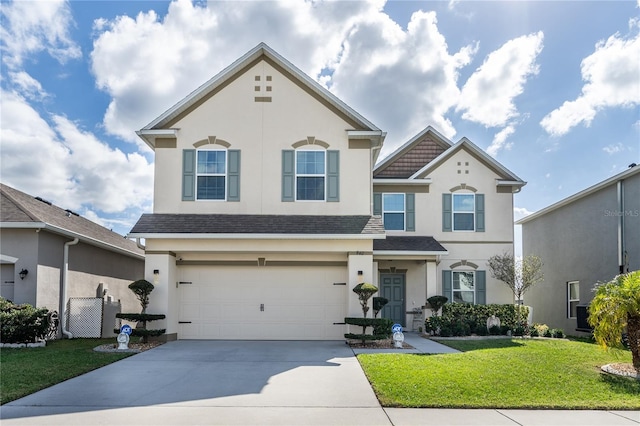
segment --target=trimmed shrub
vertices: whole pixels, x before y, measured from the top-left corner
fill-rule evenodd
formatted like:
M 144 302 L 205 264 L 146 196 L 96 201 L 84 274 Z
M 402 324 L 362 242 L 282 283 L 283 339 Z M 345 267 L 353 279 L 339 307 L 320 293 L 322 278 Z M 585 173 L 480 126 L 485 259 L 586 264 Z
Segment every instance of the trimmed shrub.
M 369 340 L 381 340 L 389 338 L 392 334 L 391 330 L 393 323 L 392 319 L 382 318 L 370 318 L 348 317 L 344 319 L 346 324 L 354 325 L 363 327 L 364 331 L 368 326 L 373 328 L 373 334 L 367 334 L 364 332 L 360 334 L 351 333 L 347 333 L 343 336 L 348 339 L 357 339 L 362 341 Z
M 553 335 L 551 329 L 548 329 L 544 332 L 543 337 L 545 337 L 549 338 L 553 337 Z
M 49 328 L 49 322 L 48 309 L 44 308 L 36 308 L 28 304 L 17 305 L 3 298 L 0 298 L 0 342 L 5 343 L 33 343 L 39 340 L 44 340 Z
M 502 326 L 493 331 L 496 335 L 505 334 L 510 330 L 514 330 L 519 325 L 524 328 L 524 325 L 518 323 L 518 306 L 509 304 L 503 305 L 496 304 L 486 305 L 477 305 L 457 303 L 448 303 L 443 306 L 441 315 L 437 317 L 433 316 L 429 318 L 425 321 L 425 331 L 437 334 L 440 329 L 439 335 L 444 337 L 443 331 L 450 335 L 469 335 L 472 333 L 479 335 L 485 335 L 490 332 L 486 329 L 487 320 L 492 314 L 501 319 Z M 528 314 L 528 308 L 522 307 L 521 309 L 523 313 Z
M 497 325 L 494 325 L 490 327 L 488 331 L 490 335 L 501 335 L 502 333 L 501 327 Z
M 564 338 L 565 336 L 565 334 L 563 330 L 561 329 L 552 329 L 551 332 L 552 337 L 555 338 Z

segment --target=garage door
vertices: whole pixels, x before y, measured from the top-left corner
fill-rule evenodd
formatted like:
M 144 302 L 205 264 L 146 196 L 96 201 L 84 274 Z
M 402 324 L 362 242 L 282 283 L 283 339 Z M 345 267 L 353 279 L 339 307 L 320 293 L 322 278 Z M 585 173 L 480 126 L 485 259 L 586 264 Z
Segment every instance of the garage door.
M 263 267 L 181 266 L 179 272 L 180 279 L 179 290 L 179 316 L 178 339 L 251 339 L 274 340 L 325 340 L 342 339 L 346 328 L 342 324 L 346 315 L 347 289 L 345 285 L 335 285 L 346 282 L 346 267 L 285 267 L 267 266 Z

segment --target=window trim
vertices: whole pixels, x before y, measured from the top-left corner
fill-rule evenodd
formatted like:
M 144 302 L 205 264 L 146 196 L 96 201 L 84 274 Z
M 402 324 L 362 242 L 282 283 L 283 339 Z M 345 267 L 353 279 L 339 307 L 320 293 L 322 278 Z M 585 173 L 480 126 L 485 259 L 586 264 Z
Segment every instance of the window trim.
M 571 303 L 575 303 L 580 304 L 580 283 L 577 279 L 573 281 L 568 281 L 566 289 L 567 301 L 567 319 L 577 319 L 577 309 L 575 316 L 571 316 Z M 577 287 L 578 299 L 571 299 L 571 284 L 575 284 Z
M 476 275 L 476 271 L 468 271 L 464 270 L 460 271 L 455 271 L 451 270 L 451 281 L 452 301 L 450 302 L 457 303 L 462 303 L 455 301 L 455 292 L 461 293 L 463 292 L 467 293 L 471 292 L 473 295 L 473 300 L 471 303 L 476 306 L 476 299 L 477 301 L 476 292 L 477 286 Z M 472 274 L 473 284 L 473 291 L 465 290 L 459 290 L 461 289 L 456 290 L 454 285 L 455 279 L 454 280 L 455 274 L 459 274 L 461 273 L 468 274 L 468 273 Z M 469 303 L 467 302 L 461 302 L 464 303 Z
M 228 176 L 229 166 L 228 162 L 229 160 L 228 149 L 221 149 L 217 147 L 213 148 L 203 147 L 205 148 L 196 149 L 195 164 L 195 201 L 210 202 L 226 202 L 228 197 Z M 219 199 L 199 198 L 198 195 L 198 178 L 201 176 L 205 176 L 224 177 L 224 198 Z M 198 157 L 200 152 L 213 152 L 211 151 L 224 152 L 225 154 L 225 170 L 224 174 L 216 173 L 198 173 Z
M 381 210 L 382 215 L 383 225 L 384 227 L 385 213 L 403 213 L 403 225 L 402 229 L 388 229 L 388 231 L 393 231 L 406 232 L 407 212 L 406 213 L 407 208 L 406 205 L 407 201 L 406 193 L 396 192 L 392 192 L 388 193 L 381 193 L 382 201 L 382 212 Z M 402 210 L 385 210 L 385 195 L 402 195 L 403 200 L 402 203 Z M 385 232 L 387 229 L 385 226 Z
M 452 193 L 451 204 L 451 232 L 476 232 L 476 198 L 474 193 Z M 455 196 L 471 196 L 473 199 L 473 209 L 471 212 L 467 211 L 455 211 Z M 473 218 L 472 221 L 473 229 L 456 229 L 455 224 L 455 214 L 458 213 L 471 214 Z
M 310 150 L 296 149 L 294 152 L 294 198 L 295 202 L 327 202 L 327 186 L 328 182 L 327 173 L 327 150 Z M 323 199 L 311 200 L 299 199 L 297 190 L 298 188 L 298 177 L 322 177 L 324 186 L 323 195 Z M 298 173 L 298 154 L 301 152 L 312 152 L 316 153 L 318 152 L 323 154 L 323 174 L 306 174 Z

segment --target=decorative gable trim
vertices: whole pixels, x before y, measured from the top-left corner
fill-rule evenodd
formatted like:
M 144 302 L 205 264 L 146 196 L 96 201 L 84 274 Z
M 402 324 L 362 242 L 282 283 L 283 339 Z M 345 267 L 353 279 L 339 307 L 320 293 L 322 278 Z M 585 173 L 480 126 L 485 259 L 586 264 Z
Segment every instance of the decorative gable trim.
M 476 264 L 463 259 L 461 261 L 454 263 L 450 265 L 450 269 L 454 269 L 460 267 L 468 267 L 474 269 L 478 269 L 479 266 Z
M 468 190 L 474 193 L 476 193 L 478 190 L 474 187 L 471 186 L 464 183 L 462 183 L 459 185 L 454 187 L 449 190 L 452 194 L 453 193 L 459 190 Z

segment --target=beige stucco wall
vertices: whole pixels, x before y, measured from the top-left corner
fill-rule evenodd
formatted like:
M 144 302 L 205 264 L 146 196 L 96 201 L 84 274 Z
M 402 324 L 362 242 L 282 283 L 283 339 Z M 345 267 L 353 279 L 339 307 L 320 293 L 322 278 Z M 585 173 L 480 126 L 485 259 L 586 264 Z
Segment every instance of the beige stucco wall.
M 369 149 L 349 149 L 347 132 L 352 126 L 263 60 L 251 68 L 172 126 L 178 129 L 177 148 L 156 148 L 155 171 L 154 213 L 318 214 L 335 215 L 370 214 L 371 153 Z M 230 143 L 229 149 L 239 149 L 241 153 L 241 202 L 207 201 L 181 202 L 182 168 L 182 149 L 194 149 L 193 144 L 212 136 Z M 330 150 L 340 150 L 340 202 L 281 202 L 282 149 L 293 149 L 292 144 L 311 137 L 327 143 Z M 255 96 L 272 96 L 272 102 L 254 102 Z M 325 149 L 316 145 L 305 145 L 302 149 Z M 266 85 L 272 86 L 272 92 L 263 92 Z M 254 86 L 262 86 L 262 92 L 255 92 Z M 255 82 L 255 76 L 261 76 L 261 82 Z M 266 76 L 272 76 L 272 82 L 265 81 Z

